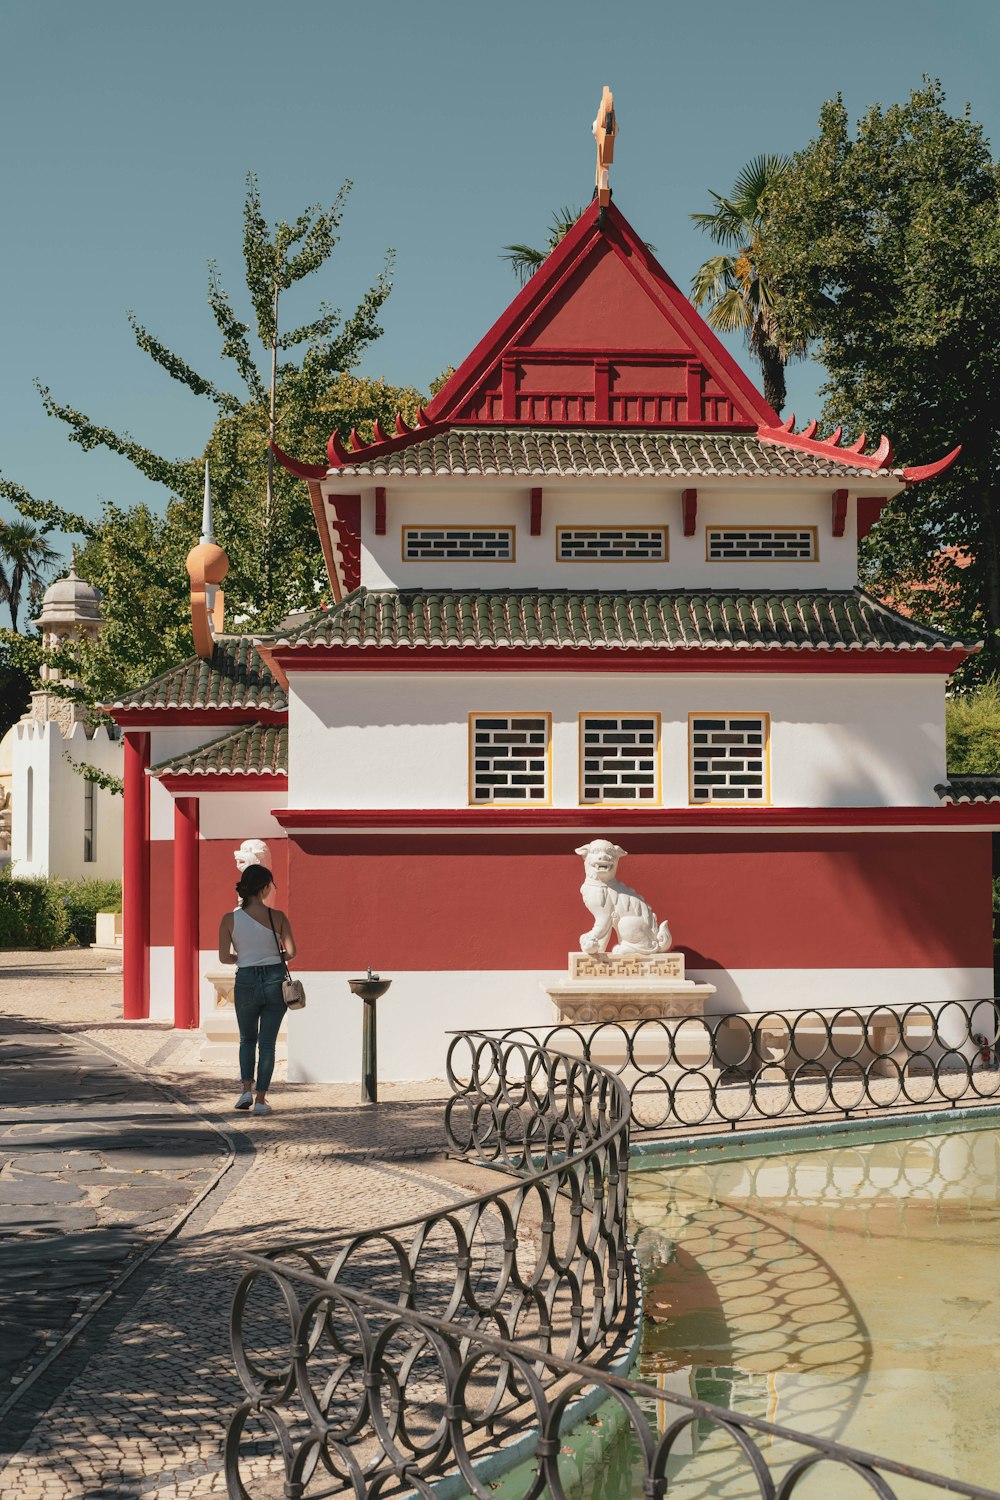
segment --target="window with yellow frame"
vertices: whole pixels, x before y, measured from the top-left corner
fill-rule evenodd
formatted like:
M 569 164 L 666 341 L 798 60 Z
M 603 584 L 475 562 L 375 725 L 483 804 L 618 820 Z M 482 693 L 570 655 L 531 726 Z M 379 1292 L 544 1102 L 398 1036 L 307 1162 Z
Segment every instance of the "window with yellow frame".
M 640 805 L 658 805 L 661 799 L 660 752 L 661 716 L 657 713 L 629 712 L 625 713 L 600 712 L 579 715 L 580 757 L 580 804 Z
M 766 713 L 689 713 L 689 801 L 691 805 L 770 805 L 770 716 Z
M 551 799 L 551 713 L 537 711 L 469 713 L 469 805 L 500 804 L 530 806 L 547 806 Z

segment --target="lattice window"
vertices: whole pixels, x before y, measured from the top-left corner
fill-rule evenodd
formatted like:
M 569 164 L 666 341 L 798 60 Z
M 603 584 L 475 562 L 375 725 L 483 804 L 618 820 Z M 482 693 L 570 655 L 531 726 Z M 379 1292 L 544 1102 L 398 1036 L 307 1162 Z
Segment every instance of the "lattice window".
M 496 802 L 545 805 L 549 799 L 549 751 L 551 716 L 546 713 L 525 713 L 521 714 L 471 714 L 469 721 L 470 745 L 470 802 L 474 804 Z
M 564 562 L 668 562 L 668 528 L 646 528 L 640 527 L 608 528 L 557 527 L 557 560 Z
M 816 561 L 818 556 L 817 532 L 815 527 L 783 528 L 753 528 L 711 527 L 706 529 L 707 539 L 707 556 L 709 561 Z
M 467 528 L 443 527 L 403 527 L 403 560 L 408 561 L 456 561 L 513 562 L 515 557 L 515 529 L 511 527 L 487 527 Z
M 610 714 L 580 717 L 581 759 L 580 794 L 581 803 L 659 803 L 659 756 L 660 716 L 656 714 Z
M 700 714 L 690 716 L 691 804 L 720 802 L 768 804 L 769 800 L 769 772 L 768 759 L 769 719 L 767 715 Z

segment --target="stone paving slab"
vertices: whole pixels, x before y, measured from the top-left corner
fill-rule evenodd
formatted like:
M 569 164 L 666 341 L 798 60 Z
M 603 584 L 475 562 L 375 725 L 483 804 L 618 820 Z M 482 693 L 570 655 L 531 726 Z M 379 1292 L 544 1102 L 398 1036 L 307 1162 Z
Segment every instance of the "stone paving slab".
M 206 1125 L 185 1123 L 183 1135 L 168 1133 L 177 1109 L 146 1081 L 123 1070 L 81 1036 L 68 1036 L 20 1017 L 0 1013 L 0 1102 L 0 1275 L 12 1308 L 0 1344 L 0 1407 L 48 1350 L 57 1343 L 94 1297 L 105 1291 L 150 1241 L 165 1217 L 174 1217 L 199 1193 L 203 1171 L 219 1166 L 229 1155 L 224 1140 Z
M 0 955 L 0 1020 L 29 1031 L 37 1065 L 47 1048 L 54 1049 L 50 1075 L 68 1093 L 41 1111 L 25 1086 L 17 1109 L 0 1109 L 0 1154 L 6 1161 L 0 1179 L 34 1177 L 71 1184 L 104 1212 L 105 1225 L 73 1235 L 74 1255 L 57 1266 L 49 1253 L 50 1291 L 35 1293 L 32 1327 L 43 1333 L 72 1290 L 86 1310 L 104 1264 L 104 1245 L 131 1246 L 130 1235 L 158 1236 L 179 1205 L 173 1204 L 160 1222 L 145 1224 L 139 1202 L 152 1200 L 157 1185 L 204 1190 L 216 1174 L 196 1152 L 201 1130 L 216 1125 L 233 1143 L 237 1160 L 180 1227 L 98 1313 L 88 1318 L 77 1342 L 35 1381 L 41 1393 L 36 1411 L 26 1395 L 5 1420 L 21 1447 L 0 1463 L 0 1494 L 32 1500 L 151 1496 L 167 1500 L 225 1494 L 221 1450 L 226 1420 L 241 1396 L 228 1347 L 227 1311 L 242 1272 L 240 1251 L 404 1220 L 497 1185 L 497 1174 L 442 1160 L 444 1082 L 384 1086 L 378 1108 L 360 1106 L 357 1086 L 284 1085 L 283 1070 L 276 1072 L 269 1118 L 234 1114 L 235 1069 L 199 1063 L 200 1038 L 120 1019 L 120 977 L 88 966 L 86 953 Z M 125 1072 L 124 1063 L 141 1068 L 151 1060 L 178 1102 L 166 1101 L 148 1081 Z M 134 1140 L 131 1098 L 145 1092 L 149 1103 L 140 1123 L 144 1142 Z M 131 1192 L 131 1223 L 113 1225 L 113 1200 Z M 39 1153 L 57 1170 L 14 1169 L 13 1161 Z M 92 1051 L 89 1067 L 61 1049 L 71 1042 Z M 90 1090 L 86 1108 L 76 1102 L 76 1089 Z M 11 1422 L 23 1406 L 31 1421 Z M 27 1274 L 23 1257 L 9 1272 Z M 55 1205 L 65 1217 L 76 1204 Z M 0 1239 L 0 1282 L 6 1277 Z M 184 1106 L 205 1117 L 202 1126 Z M 86 1248 L 99 1231 L 101 1244 Z

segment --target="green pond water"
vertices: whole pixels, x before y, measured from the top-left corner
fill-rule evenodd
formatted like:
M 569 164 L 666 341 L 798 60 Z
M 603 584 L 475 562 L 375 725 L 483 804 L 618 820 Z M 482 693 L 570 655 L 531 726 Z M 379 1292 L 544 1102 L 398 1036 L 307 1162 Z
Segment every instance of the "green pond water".
M 645 1283 L 645 1320 L 640 1376 L 650 1383 L 983 1486 L 1000 1489 L 1000 1131 L 989 1129 L 658 1169 L 632 1175 L 630 1211 Z M 744 1462 L 710 1425 L 699 1422 L 682 1436 L 668 1470 L 670 1500 L 738 1500 L 760 1493 Z M 602 1457 L 581 1455 L 574 1495 L 589 1500 L 619 1500 L 642 1493 L 636 1477 L 635 1444 L 605 1408 Z M 796 1489 L 796 1500 L 847 1500 L 873 1492 L 849 1473 L 822 1466 Z M 777 1477 L 801 1454 L 778 1440 L 763 1439 L 761 1452 Z M 899 1497 L 930 1496 L 926 1486 L 899 1479 L 891 1481 Z M 649 1418 L 663 1426 L 663 1409 Z

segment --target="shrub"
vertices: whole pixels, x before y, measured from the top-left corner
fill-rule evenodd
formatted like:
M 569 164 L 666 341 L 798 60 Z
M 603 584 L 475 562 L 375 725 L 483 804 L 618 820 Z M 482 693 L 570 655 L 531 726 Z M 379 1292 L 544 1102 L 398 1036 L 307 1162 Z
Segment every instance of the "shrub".
M 4 873 L 0 878 L 0 949 L 50 949 L 72 943 L 91 945 L 95 939 L 96 913 L 102 910 L 121 910 L 121 881 L 99 880 L 64 881 L 37 877 L 14 877 Z
M 970 692 L 949 697 L 946 706 L 947 745 L 947 768 L 950 775 L 975 774 L 1000 775 L 1000 679 L 990 678 Z
M 67 910 L 52 882 L 39 878 L 12 877 L 5 874 L 0 880 L 0 948 L 9 949 L 35 948 L 50 949 L 66 944 L 70 937 L 70 924 Z
M 99 911 L 120 911 L 122 902 L 121 881 L 91 879 L 55 884 L 55 891 L 62 901 L 67 914 L 71 937 L 81 945 L 90 945 L 95 941 L 96 915 Z

